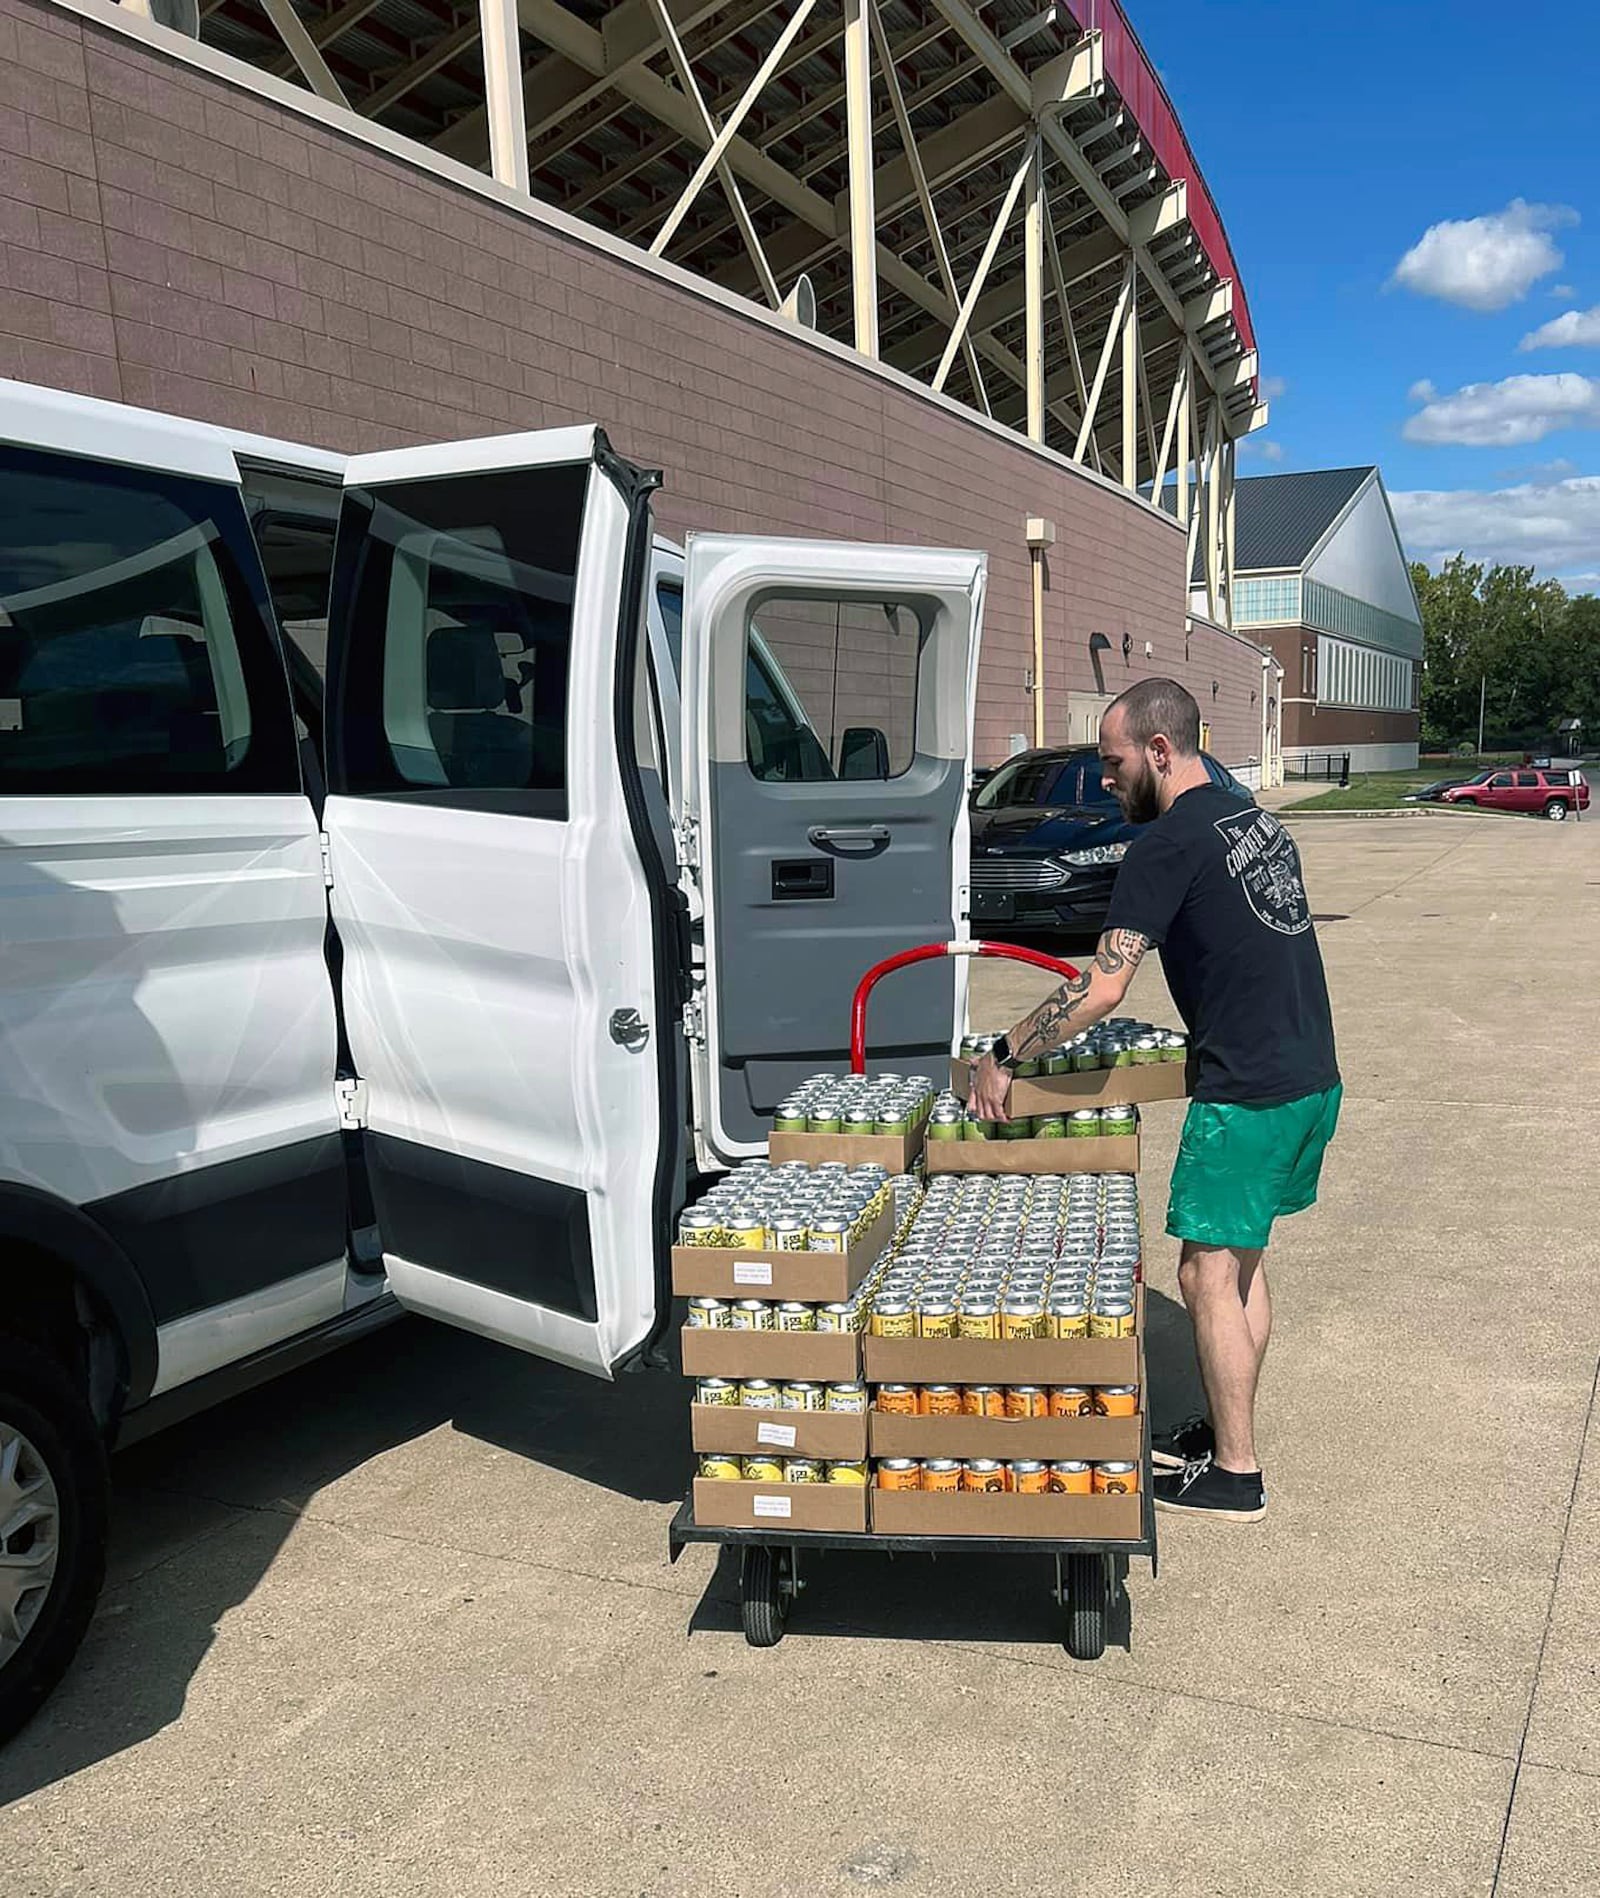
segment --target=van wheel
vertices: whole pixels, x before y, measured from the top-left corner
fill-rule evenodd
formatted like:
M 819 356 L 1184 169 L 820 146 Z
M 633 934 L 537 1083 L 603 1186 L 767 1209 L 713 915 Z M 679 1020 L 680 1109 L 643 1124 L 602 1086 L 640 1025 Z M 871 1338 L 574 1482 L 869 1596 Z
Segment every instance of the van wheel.
M 105 1448 L 84 1395 L 58 1361 L 36 1345 L 0 1335 L 0 1743 L 14 1735 L 40 1707 L 71 1662 L 87 1630 L 103 1582 L 108 1523 L 108 1478 Z
M 1544 814 L 1548 820 L 1558 822 L 1565 821 L 1568 815 L 1568 808 L 1564 799 L 1552 798 L 1545 803 Z

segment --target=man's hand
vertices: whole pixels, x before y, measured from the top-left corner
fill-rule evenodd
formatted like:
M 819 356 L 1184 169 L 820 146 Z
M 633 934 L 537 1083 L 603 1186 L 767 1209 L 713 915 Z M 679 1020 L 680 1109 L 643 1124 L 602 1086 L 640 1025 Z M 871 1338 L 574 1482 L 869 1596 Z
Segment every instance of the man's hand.
M 1008 1118 L 1007 1106 L 1011 1077 L 1011 1073 L 986 1053 L 971 1069 L 967 1109 L 981 1120 L 996 1121 Z

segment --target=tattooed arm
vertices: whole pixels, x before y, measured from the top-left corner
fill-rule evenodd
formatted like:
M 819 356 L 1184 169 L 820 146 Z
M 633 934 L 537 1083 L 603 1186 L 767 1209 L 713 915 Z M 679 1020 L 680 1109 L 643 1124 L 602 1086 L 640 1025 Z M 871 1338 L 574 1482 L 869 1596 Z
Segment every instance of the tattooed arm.
M 1013 1060 L 1034 1059 L 1116 1011 L 1150 942 L 1135 930 L 1117 929 L 1102 933 L 1093 961 L 1079 975 L 1063 983 L 1043 1004 L 1011 1031 L 1008 1037 Z M 981 1119 L 1004 1119 L 1011 1074 L 987 1055 L 973 1069 L 968 1105 Z

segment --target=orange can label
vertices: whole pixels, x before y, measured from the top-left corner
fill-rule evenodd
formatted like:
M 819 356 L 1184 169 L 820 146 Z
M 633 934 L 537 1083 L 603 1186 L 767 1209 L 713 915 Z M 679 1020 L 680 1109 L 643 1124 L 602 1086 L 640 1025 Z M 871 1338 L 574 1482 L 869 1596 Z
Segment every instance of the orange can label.
M 920 1487 L 924 1493 L 957 1493 L 962 1486 L 962 1468 L 959 1463 L 946 1459 L 926 1461 L 922 1466 Z
M 1137 1493 L 1138 1487 L 1138 1473 L 1137 1466 L 1095 1465 L 1092 1474 L 1093 1494 L 1108 1495 L 1120 1495 Z
M 1002 1417 L 1006 1416 L 1005 1391 L 1001 1386 L 965 1386 L 962 1395 L 963 1415 L 978 1417 Z
M 918 1398 L 918 1414 L 925 1416 L 959 1416 L 962 1412 L 962 1392 L 959 1386 L 924 1386 L 920 1387 Z
M 1114 1417 L 1132 1417 L 1138 1414 L 1138 1393 L 1136 1388 L 1096 1388 L 1093 1394 L 1093 1414 Z
M 998 1465 L 986 1468 L 968 1464 L 963 1466 L 960 1475 L 960 1487 L 963 1492 L 1002 1493 L 1007 1489 L 1007 1473 L 1003 1467 Z
M 918 1490 L 922 1485 L 922 1468 L 919 1462 L 903 1459 L 880 1461 L 876 1467 L 876 1487 L 885 1490 L 897 1491 Z
M 1049 1472 L 1047 1466 L 1040 1464 L 1032 1468 L 1013 1467 L 1012 1487 L 1015 1493 L 1031 1495 L 1047 1493 L 1049 1485 Z
M 1031 1420 L 1047 1417 L 1049 1413 L 1049 1395 L 1043 1387 L 1027 1386 L 1006 1387 L 1004 1395 L 1004 1413 L 1007 1418 L 1019 1420 Z
M 1092 1415 L 1092 1400 L 1090 1390 L 1080 1387 L 1051 1387 L 1048 1398 L 1048 1413 L 1051 1417 L 1072 1418 Z
M 875 1407 L 880 1414 L 891 1415 L 917 1415 L 918 1403 L 917 1387 L 909 1385 L 879 1385 L 876 1392 Z
M 1047 1489 L 1050 1493 L 1086 1495 L 1092 1492 L 1093 1485 L 1092 1472 L 1087 1464 L 1073 1465 L 1058 1463 L 1050 1466 L 1047 1479 Z

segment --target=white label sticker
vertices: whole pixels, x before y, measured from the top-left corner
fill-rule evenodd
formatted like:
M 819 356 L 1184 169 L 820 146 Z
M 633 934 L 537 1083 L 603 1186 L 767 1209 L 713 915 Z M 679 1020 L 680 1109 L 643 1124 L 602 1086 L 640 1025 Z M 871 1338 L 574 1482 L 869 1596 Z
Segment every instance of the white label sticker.
M 773 1281 L 773 1270 L 771 1262 L 759 1261 L 736 1261 L 733 1266 L 733 1277 L 736 1285 L 770 1287 Z
M 762 1421 L 758 1425 L 757 1436 L 759 1444 L 792 1449 L 796 1445 L 796 1426 Z
M 786 1496 L 756 1495 L 752 1500 L 752 1510 L 756 1517 L 788 1519 L 791 1515 L 791 1499 Z

